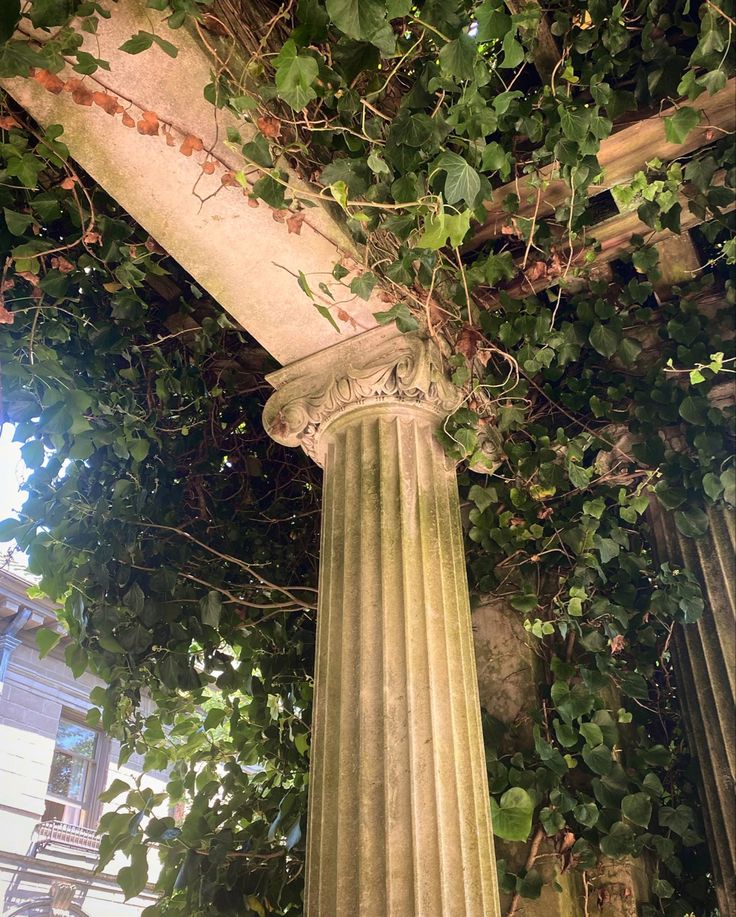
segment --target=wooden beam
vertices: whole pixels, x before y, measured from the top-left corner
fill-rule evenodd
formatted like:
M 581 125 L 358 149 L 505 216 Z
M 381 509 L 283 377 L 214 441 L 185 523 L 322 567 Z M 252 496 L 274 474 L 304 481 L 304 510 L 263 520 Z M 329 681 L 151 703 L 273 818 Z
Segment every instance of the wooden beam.
M 730 80 L 725 88 L 712 96 L 701 97 L 693 102 L 682 102 L 678 107 L 691 107 L 701 112 L 701 124 L 690 132 L 683 144 L 670 144 L 666 138 L 663 118 L 674 114 L 676 107 L 663 110 L 660 115 L 636 123 L 619 131 L 601 143 L 598 159 L 603 171 L 603 181 L 588 188 L 589 193 L 594 196 L 616 185 L 630 181 L 637 172 L 643 169 L 647 161 L 657 157 L 666 162 L 682 157 L 736 129 L 736 78 Z M 548 216 L 570 197 L 570 187 L 565 181 L 552 177 L 554 170 L 551 165 L 538 172 L 509 183 L 495 190 L 492 202 L 487 203 L 488 215 L 485 223 L 466 246 L 465 250 L 475 249 L 484 242 L 499 236 L 503 227 L 509 223 L 510 216 L 500 205 L 509 194 L 517 194 L 521 202 L 517 216 L 532 218 L 536 212 L 538 218 Z M 538 201 L 538 191 L 533 182 L 547 182 Z
M 595 242 L 601 244 L 591 268 L 592 272 L 601 270 L 602 266 L 615 260 L 630 249 L 632 236 L 636 235 L 644 238 L 647 244 L 656 246 L 672 239 L 678 239 L 678 235 L 667 229 L 654 230 L 640 219 L 635 211 L 616 215 L 592 227 L 588 236 L 580 246 L 574 249 L 571 259 L 568 251 L 560 258 L 565 265 L 570 257 L 569 270 L 585 265 L 585 257 Z M 503 289 L 509 296 L 520 298 L 557 284 L 562 284 L 567 288 L 580 286 L 580 279 L 576 277 L 565 278 L 558 272 L 550 272 L 538 277 L 532 264 L 525 274 L 520 270 L 520 276 Z M 681 222 L 682 234 L 704 221 L 689 209 L 688 205 L 695 192 L 691 185 L 685 184 L 679 199 L 682 207 Z M 482 304 L 493 309 L 499 302 L 494 290 L 489 301 L 484 295 Z M 722 170 L 713 176 L 713 185 L 724 184 L 725 174 Z M 736 210 L 736 202 L 722 209 L 724 213 Z

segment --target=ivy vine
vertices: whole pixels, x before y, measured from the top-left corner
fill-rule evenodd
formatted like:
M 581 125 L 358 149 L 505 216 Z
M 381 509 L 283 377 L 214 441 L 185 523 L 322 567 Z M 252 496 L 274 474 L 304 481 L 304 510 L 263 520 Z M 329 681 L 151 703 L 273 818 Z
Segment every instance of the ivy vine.
M 366 253 L 365 271 L 348 285 L 339 263 L 329 284 L 299 275 L 301 290 L 339 330 L 343 293 L 366 299 L 381 284 L 393 304 L 375 316 L 408 332 L 422 327 L 439 341 L 466 400 L 441 431 L 445 447 L 460 462 L 471 585 L 476 594 L 503 597 L 518 614 L 539 662 L 540 697 L 523 720 L 509 725 L 484 714 L 494 832 L 509 845 L 499 871 L 513 913 L 521 897 L 538 898 L 545 880 L 536 857 L 544 837 L 555 847 L 559 869 L 587 875 L 603 857 L 645 856 L 651 867 L 651 899 L 643 914 L 710 914 L 714 902 L 695 791 L 696 773 L 682 730 L 670 650 L 673 627 L 695 622 L 704 608 L 698 584 L 688 572 L 654 560 L 645 515 L 657 499 L 685 538 L 706 535 L 709 506 L 736 505 L 732 408 L 718 394 L 732 366 L 734 151 L 717 123 L 695 151 L 687 140 L 704 119 L 697 101 L 722 91 L 733 74 L 733 2 L 647 1 L 506 5 L 501 1 L 310 0 L 261 6 L 262 34 L 242 71 L 232 69 L 227 22 L 197 0 L 148 0 L 162 20 L 126 40 L 121 50 L 136 55 L 155 45 L 176 57 L 176 28 L 204 29 L 215 55 L 206 99 L 243 119 L 227 141 L 243 155 L 243 170 L 222 177 L 299 225 L 304 209 L 320 201 L 333 209 Z M 2 230 L 2 420 L 13 421 L 31 474 L 21 520 L 1 523 L 0 534 L 26 548 L 43 592 L 62 601 L 71 638 L 66 659 L 78 675 L 89 665 L 110 687 L 96 690 L 90 722 L 99 722 L 152 769 L 172 768 L 167 798 L 188 803 L 181 821 L 151 816 L 160 797 L 115 783 L 105 798 L 116 806 L 103 817 L 103 863 L 119 849 L 131 858 L 119 881 L 133 895 L 147 881 L 146 848 L 155 843 L 164 859 L 159 901 L 148 915 L 299 913 L 313 650 L 318 480 L 307 462 L 267 441 L 258 421 L 268 359 L 151 240 L 69 161 L 61 126 L 42 133 L 6 100 L 0 120 Z M 79 105 L 98 105 L 146 139 L 159 133 L 159 117 L 93 88 L 95 72 L 110 67 L 83 42 L 109 12 L 98 2 L 30 0 L 4 5 L 0 18 L 0 76 L 33 77 L 50 92 L 68 91 Z M 611 204 L 653 230 L 679 231 L 692 213 L 707 268 L 662 297 L 658 250 L 643 235 L 622 252 L 605 279 L 596 278 L 601 246 L 587 242 L 601 202 L 600 145 L 631 118 L 669 107 L 664 135 L 683 155 L 650 159 L 630 180 L 611 189 Z M 560 179 L 567 189 L 553 210 L 540 209 L 541 192 Z M 180 153 L 204 152 L 203 170 L 217 168 L 199 138 L 187 137 Z M 156 716 L 140 712 L 144 691 L 158 704 Z

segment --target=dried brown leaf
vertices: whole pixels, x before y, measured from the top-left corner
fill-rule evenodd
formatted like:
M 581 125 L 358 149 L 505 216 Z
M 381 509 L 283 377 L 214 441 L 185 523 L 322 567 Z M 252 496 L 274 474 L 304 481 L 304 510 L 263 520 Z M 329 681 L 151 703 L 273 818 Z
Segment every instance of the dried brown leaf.
M 280 120 L 272 116 L 262 116 L 256 119 L 256 123 L 261 133 L 269 139 L 275 140 L 279 138 L 281 133 L 281 124 Z
M 185 156 L 190 157 L 194 151 L 199 151 L 203 150 L 204 146 L 203 140 L 195 135 L 187 134 L 184 139 L 180 147 L 180 153 Z
M 79 105 L 91 107 L 93 103 L 93 94 L 82 81 L 73 77 L 67 80 L 63 86 L 63 89 L 71 94 L 72 100 Z
M 155 112 L 149 111 L 143 111 L 141 116 L 136 125 L 138 132 L 143 135 L 152 136 L 158 135 L 159 131 L 159 122 L 158 117 Z
M 58 76 L 43 68 L 38 68 L 33 71 L 33 79 L 41 85 L 46 90 L 54 94 L 59 94 L 65 89 L 65 83 Z
M 95 91 L 92 95 L 93 102 L 111 116 L 113 116 L 123 111 L 123 108 L 116 97 L 105 92 Z
M 303 211 L 295 213 L 288 217 L 286 221 L 289 233 L 300 235 L 301 231 L 301 227 L 306 215 Z

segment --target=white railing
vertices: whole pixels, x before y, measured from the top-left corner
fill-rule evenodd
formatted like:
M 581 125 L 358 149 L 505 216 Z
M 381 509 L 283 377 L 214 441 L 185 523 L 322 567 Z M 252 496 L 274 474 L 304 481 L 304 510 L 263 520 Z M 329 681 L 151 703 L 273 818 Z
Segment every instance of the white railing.
M 99 849 L 100 838 L 93 829 L 68 824 L 55 820 L 39 822 L 34 831 L 36 841 L 45 844 L 52 843 L 95 852 Z

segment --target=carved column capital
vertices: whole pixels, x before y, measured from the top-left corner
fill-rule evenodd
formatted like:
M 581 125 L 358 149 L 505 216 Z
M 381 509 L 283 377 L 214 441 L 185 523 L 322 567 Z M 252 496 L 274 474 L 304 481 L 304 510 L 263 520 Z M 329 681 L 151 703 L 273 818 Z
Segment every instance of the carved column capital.
M 324 451 L 320 444 L 323 433 L 333 420 L 354 409 L 370 405 L 389 405 L 394 409 L 409 405 L 443 418 L 460 406 L 461 393 L 445 376 L 439 351 L 433 342 L 415 333 L 401 334 L 392 326 L 374 329 L 291 365 L 270 375 L 267 379 L 277 390 L 267 403 L 263 414 L 264 426 L 271 437 L 284 445 L 301 447 L 320 465 L 324 465 Z

